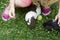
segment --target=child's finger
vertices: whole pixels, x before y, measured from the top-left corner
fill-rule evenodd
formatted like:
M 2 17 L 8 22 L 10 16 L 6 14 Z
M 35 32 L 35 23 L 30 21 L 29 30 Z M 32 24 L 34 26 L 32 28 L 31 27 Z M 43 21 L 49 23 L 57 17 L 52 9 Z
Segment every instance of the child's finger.
M 15 13 L 11 13 L 9 14 L 10 18 L 15 18 Z
M 59 16 L 58 21 L 59 27 L 60 25 L 60 18 Z
M 15 9 L 13 7 L 12 11 L 12 15 L 14 19 L 15 17 Z
M 57 19 L 57 15 L 55 18 L 55 22 Z
M 60 27 L 60 18 L 58 22 L 58 23 Z

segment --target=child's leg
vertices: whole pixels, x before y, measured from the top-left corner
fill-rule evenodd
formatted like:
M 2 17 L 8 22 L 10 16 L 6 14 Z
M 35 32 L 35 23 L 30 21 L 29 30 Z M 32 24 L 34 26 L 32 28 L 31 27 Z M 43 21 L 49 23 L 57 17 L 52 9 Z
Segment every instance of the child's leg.
M 40 0 L 41 5 L 45 7 L 45 8 L 49 8 L 50 5 L 58 1 L 59 0 Z
M 42 13 L 43 15 L 47 15 L 50 14 L 51 11 L 50 6 L 52 4 L 58 1 L 56 0 L 40 0 L 42 7 Z

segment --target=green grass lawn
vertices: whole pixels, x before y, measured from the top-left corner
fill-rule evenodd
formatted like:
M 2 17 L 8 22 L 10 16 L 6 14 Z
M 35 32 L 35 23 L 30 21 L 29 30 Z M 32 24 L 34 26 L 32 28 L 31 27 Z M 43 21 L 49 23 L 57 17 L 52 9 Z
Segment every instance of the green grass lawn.
M 52 5 L 51 6 L 52 11 L 50 15 L 48 16 L 43 16 L 42 14 L 43 18 L 41 21 L 36 20 L 36 24 L 35 28 L 31 29 L 31 27 L 30 29 L 28 25 L 27 27 L 27 25 L 24 18 L 25 18 L 25 14 L 24 10 L 21 9 L 21 10 L 17 8 L 16 9 L 16 19 L 12 19 L 8 21 L 6 21 L 6 22 L 2 20 L 1 15 L 5 7 L 8 3 L 8 0 L 0 0 L 0 40 L 60 40 L 60 32 L 58 32 L 54 30 L 50 31 L 46 30 L 44 30 L 42 23 L 48 20 L 49 19 L 50 19 L 54 18 L 57 13 L 58 9 L 58 7 L 57 3 L 56 3 Z M 27 8 L 27 10 L 28 10 L 28 9 Z M 21 12 L 20 13 L 20 11 L 21 11 Z

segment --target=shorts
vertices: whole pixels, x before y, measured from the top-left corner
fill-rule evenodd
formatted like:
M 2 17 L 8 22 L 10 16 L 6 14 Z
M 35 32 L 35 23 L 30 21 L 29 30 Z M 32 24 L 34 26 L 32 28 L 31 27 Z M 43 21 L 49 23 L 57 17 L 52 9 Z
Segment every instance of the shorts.
M 40 4 L 46 8 L 53 4 L 54 3 L 58 1 L 59 0 L 32 0 L 33 4 L 35 4 L 37 7 L 39 4 L 40 2 Z M 38 3 L 38 2 L 39 2 L 39 3 Z

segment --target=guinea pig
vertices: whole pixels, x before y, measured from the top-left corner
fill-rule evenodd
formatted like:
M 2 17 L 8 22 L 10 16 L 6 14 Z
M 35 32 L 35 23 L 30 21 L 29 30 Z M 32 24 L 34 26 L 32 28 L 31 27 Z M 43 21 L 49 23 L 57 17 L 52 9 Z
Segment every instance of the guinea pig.
M 60 31 L 60 27 L 57 23 L 57 21 L 55 21 L 52 19 L 50 20 L 46 21 L 48 22 L 43 23 L 43 27 L 46 29 L 50 30 L 54 29 L 55 30 Z

